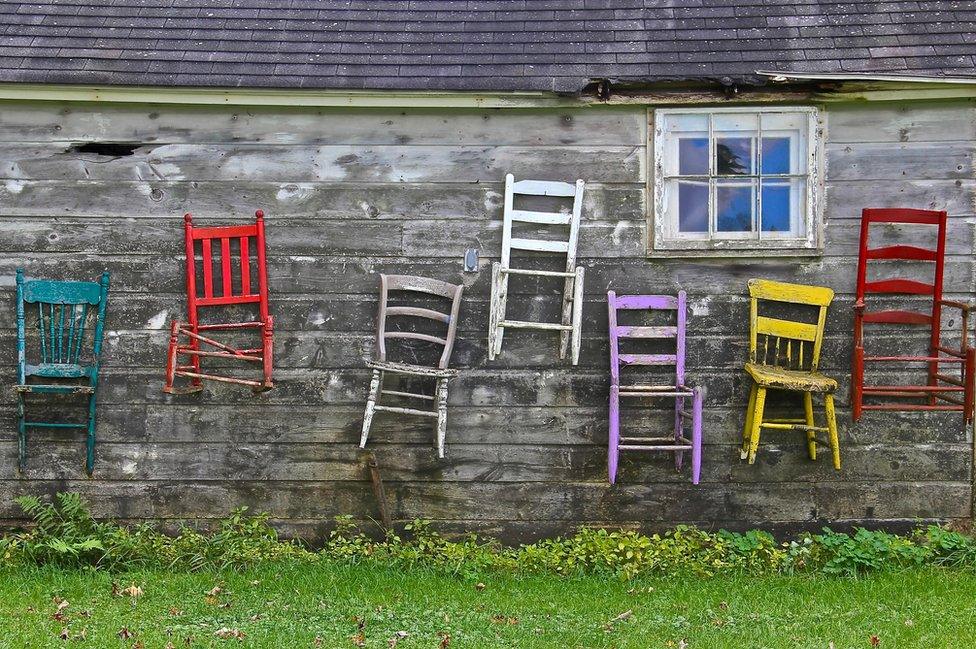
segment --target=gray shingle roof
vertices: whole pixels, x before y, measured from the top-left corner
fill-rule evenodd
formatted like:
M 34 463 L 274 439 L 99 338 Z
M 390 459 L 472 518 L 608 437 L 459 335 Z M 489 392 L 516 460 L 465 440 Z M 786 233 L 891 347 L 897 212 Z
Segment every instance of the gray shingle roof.
M 976 1 L 696 0 L 225 0 L 40 0 L 30 3 L 0 0 L 0 81 L 128 85 L 376 89 L 499 90 L 551 90 L 573 93 L 597 77 L 630 82 L 727 78 L 748 81 L 759 68 L 800 72 L 876 72 L 934 76 L 976 76 Z

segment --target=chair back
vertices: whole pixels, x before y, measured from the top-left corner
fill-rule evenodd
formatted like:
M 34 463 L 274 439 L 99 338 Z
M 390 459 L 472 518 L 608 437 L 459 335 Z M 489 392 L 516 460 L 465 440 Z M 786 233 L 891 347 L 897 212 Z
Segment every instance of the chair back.
M 525 180 L 515 182 L 513 174 L 507 174 L 506 179 L 503 215 L 503 234 L 501 258 L 501 268 L 510 268 L 512 249 L 563 254 L 567 255 L 566 272 L 572 272 L 575 268 L 584 184 L 583 180 L 577 180 L 575 184 L 551 181 Z M 573 198 L 572 212 L 534 211 L 514 208 L 516 196 L 533 197 Z M 548 239 L 513 237 L 513 223 L 530 224 L 542 229 L 546 226 L 568 227 L 568 237 L 557 239 Z
M 98 363 L 101 352 L 110 273 L 104 272 L 99 282 L 66 281 L 26 279 L 21 268 L 16 272 L 17 311 L 18 383 L 25 384 L 27 376 L 36 375 L 52 378 L 89 378 L 93 385 L 97 379 Z M 30 360 L 38 359 L 36 363 L 28 363 L 27 342 L 27 320 L 33 320 L 36 313 L 37 351 L 31 354 Z
M 613 385 L 619 385 L 619 368 L 631 366 L 673 366 L 675 370 L 675 386 L 682 386 L 685 381 L 685 351 L 687 308 L 685 291 L 679 291 L 677 296 L 663 295 L 625 295 L 617 296 L 614 291 L 608 291 L 609 330 L 611 362 L 611 380 Z M 627 310 L 662 311 L 675 311 L 674 325 L 634 326 L 618 324 L 618 312 Z M 621 340 L 640 339 L 675 340 L 675 353 L 649 354 L 622 353 L 620 347 Z
M 862 211 L 856 293 L 857 302 L 866 306 L 861 322 L 881 324 L 902 324 L 938 326 L 941 316 L 947 216 L 946 211 L 939 211 L 899 208 L 869 208 Z M 935 228 L 936 239 L 934 248 L 900 244 L 869 248 L 871 224 L 907 224 L 919 226 L 918 231 L 928 228 Z M 868 280 L 869 261 L 892 261 L 929 262 L 934 264 L 932 283 L 900 277 Z M 922 311 L 898 309 L 867 310 L 868 302 L 873 300 L 873 296 L 883 297 L 898 294 L 931 297 L 931 305 Z M 901 267 L 912 267 L 912 263 Z
M 194 227 L 191 213 L 184 214 L 185 233 L 188 310 L 188 318 L 192 326 L 198 323 L 198 307 L 223 306 L 258 303 L 262 323 L 268 321 L 268 296 L 264 212 L 257 209 L 254 224 L 246 225 L 207 227 Z M 198 286 L 198 265 L 202 286 Z M 219 282 L 215 282 L 215 276 L 219 278 Z
M 787 369 L 814 371 L 818 368 L 826 320 L 827 308 L 835 295 L 831 288 L 787 283 L 752 278 L 748 283 L 750 295 L 750 362 Z M 765 307 L 774 302 L 777 307 L 792 305 L 799 307 L 814 307 L 816 311 L 816 322 L 812 323 L 787 317 L 760 314 L 760 307 Z
M 378 314 L 377 347 L 377 359 L 381 361 L 387 360 L 387 340 L 393 339 L 408 340 L 417 340 L 442 346 L 442 352 L 436 365 L 437 369 L 447 369 L 456 336 L 457 322 L 463 286 L 428 278 L 404 275 L 392 275 L 380 274 L 381 289 Z M 427 307 L 404 305 L 389 305 L 390 291 L 404 291 L 416 298 L 424 296 L 434 296 L 451 300 L 450 312 L 443 312 Z M 399 327 L 395 330 L 388 330 L 388 318 L 418 318 L 443 323 L 446 327 L 446 332 L 442 337 Z

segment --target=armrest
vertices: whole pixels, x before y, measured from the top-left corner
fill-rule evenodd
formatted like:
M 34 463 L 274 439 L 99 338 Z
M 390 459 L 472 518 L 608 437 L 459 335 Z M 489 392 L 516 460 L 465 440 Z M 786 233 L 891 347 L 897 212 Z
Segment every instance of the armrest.
M 941 305 L 959 309 L 966 315 L 972 309 L 972 305 L 952 300 L 941 299 L 937 301 Z

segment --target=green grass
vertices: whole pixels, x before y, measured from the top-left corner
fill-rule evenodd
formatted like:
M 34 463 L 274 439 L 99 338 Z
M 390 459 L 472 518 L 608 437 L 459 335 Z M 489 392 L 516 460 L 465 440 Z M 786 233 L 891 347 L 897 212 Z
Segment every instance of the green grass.
M 976 625 L 976 574 L 930 570 L 883 573 L 856 579 L 809 577 L 648 578 L 630 582 L 594 577 L 565 578 L 550 576 L 515 577 L 497 573 L 483 575 L 483 588 L 474 580 L 373 566 L 337 566 L 321 563 L 301 565 L 269 565 L 243 573 L 193 574 L 154 571 L 113 574 L 98 571 L 37 568 L 0 571 L 0 647 L 143 647 L 188 646 L 307 647 L 354 647 L 359 631 L 357 619 L 364 620 L 365 647 L 389 647 L 399 631 L 407 633 L 395 647 L 679 647 L 683 639 L 689 648 L 758 647 L 871 647 L 875 635 L 881 647 L 960 647 Z M 134 583 L 143 589 L 142 596 L 113 595 L 113 581 L 123 589 Z M 244 632 L 243 640 L 218 638 L 214 633 L 224 627 Z M 69 602 L 57 620 L 58 597 Z M 124 628 L 134 635 L 123 641 L 118 634 Z M 214 597 L 206 594 L 217 586 L 222 591 Z M 69 640 L 58 637 L 66 627 Z

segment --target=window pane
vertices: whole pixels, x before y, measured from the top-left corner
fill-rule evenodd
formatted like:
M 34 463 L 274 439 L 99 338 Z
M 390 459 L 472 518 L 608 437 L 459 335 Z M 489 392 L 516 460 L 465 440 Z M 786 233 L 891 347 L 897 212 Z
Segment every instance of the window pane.
M 753 232 L 754 194 L 752 185 L 731 184 L 718 184 L 716 188 L 716 230 L 720 232 Z
M 761 219 L 763 232 L 789 232 L 791 228 L 791 214 L 790 187 L 788 183 L 764 181 L 762 185 L 762 212 Z
M 805 113 L 770 113 L 761 115 L 762 130 L 764 138 L 763 149 L 763 173 L 785 173 L 798 174 L 805 173 L 807 150 L 806 142 L 808 130 L 808 122 L 809 116 Z M 765 159 L 767 155 L 767 137 L 774 150 L 769 153 L 775 160 L 775 168 L 771 167 L 767 170 L 767 163 Z M 784 144 L 776 144 L 779 139 L 789 139 L 787 151 L 778 148 Z
M 804 237 L 806 232 L 804 214 L 806 198 L 806 182 L 803 178 L 789 180 L 763 180 L 761 188 L 761 228 L 763 238 L 790 237 Z
M 762 163 L 761 174 L 787 174 L 791 173 L 791 141 L 789 137 L 764 137 L 762 143 Z
M 678 151 L 679 163 L 678 173 L 681 175 L 708 175 L 708 141 L 707 137 L 679 137 Z
M 753 137 L 722 137 L 716 138 L 715 149 L 716 162 L 715 167 L 717 175 L 739 175 L 752 174 L 754 169 L 753 160 Z
M 708 231 L 708 185 L 702 183 L 678 182 L 678 230 L 683 233 Z

